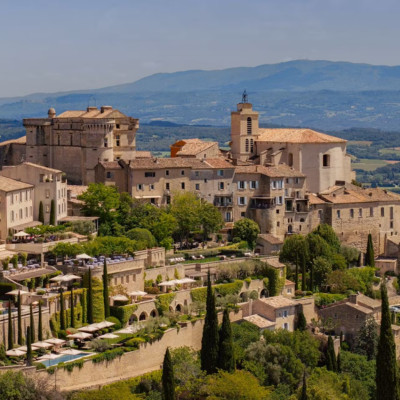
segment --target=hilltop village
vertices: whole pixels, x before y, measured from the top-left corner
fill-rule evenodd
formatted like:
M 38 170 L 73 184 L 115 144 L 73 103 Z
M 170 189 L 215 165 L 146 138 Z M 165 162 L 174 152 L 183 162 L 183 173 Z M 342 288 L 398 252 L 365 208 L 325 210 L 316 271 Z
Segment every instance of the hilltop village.
M 191 138 L 171 143 L 170 157 L 158 158 L 135 147 L 139 121 L 109 106 L 60 113 L 51 107 L 46 117 L 23 119 L 27 136 L 0 144 L 0 290 L 1 302 L 0 329 L 4 356 L 0 354 L 4 368 L 13 365 L 35 379 L 52 378 L 53 390 L 68 391 L 89 389 L 159 370 L 167 351 L 184 347 L 205 352 L 206 334 L 214 296 L 216 316 L 223 325 L 232 323 L 236 347 L 243 347 L 230 368 L 219 361 L 218 368 L 230 372 L 236 368 L 262 383 L 259 392 L 248 398 L 268 398 L 271 387 L 288 386 L 281 398 L 298 398 L 296 392 L 305 386 L 306 370 L 314 380 L 334 379 L 340 393 L 346 380 L 356 389 L 363 379 L 329 373 L 340 373 L 340 356 L 346 369 L 353 351 L 368 360 L 375 359 L 379 323 L 385 319 L 381 300 L 386 300 L 392 313 L 389 329 L 393 333 L 397 357 L 400 353 L 399 286 L 397 282 L 400 236 L 400 195 L 378 188 L 363 188 L 355 179 L 345 140 L 309 129 L 260 129 L 259 116 L 245 96 L 231 115 L 230 149 L 221 149 L 217 142 Z M 283 358 L 275 365 L 272 357 L 268 358 L 262 342 L 274 343 L 276 353 L 289 344 L 284 331 L 303 343 L 310 343 L 313 360 L 302 358 L 300 347 L 289 349 L 300 364 L 288 374 L 271 372 L 273 368 L 283 368 Z M 360 335 L 367 330 L 375 335 L 372 354 L 362 346 Z M 218 370 L 207 361 L 201 360 L 202 370 L 211 375 Z M 180 381 L 180 399 L 189 398 L 189 385 Z M 312 375 L 316 366 L 326 368 L 319 379 Z M 359 395 L 372 398 L 375 388 L 368 388 Z M 147 378 L 159 384 L 160 378 Z

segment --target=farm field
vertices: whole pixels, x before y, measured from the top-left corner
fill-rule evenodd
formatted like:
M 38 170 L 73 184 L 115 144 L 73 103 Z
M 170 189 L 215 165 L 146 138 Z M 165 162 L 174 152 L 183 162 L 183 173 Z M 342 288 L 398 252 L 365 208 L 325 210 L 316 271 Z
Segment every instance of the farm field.
M 360 162 L 352 162 L 352 168 L 367 171 L 373 171 L 380 167 L 382 167 L 388 165 L 389 163 L 388 161 L 379 159 L 360 159 L 359 158 Z

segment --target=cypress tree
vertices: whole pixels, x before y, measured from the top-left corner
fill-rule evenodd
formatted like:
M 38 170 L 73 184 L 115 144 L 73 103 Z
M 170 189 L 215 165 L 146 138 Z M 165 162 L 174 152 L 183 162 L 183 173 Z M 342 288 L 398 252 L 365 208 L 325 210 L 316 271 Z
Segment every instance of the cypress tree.
M 218 319 L 215 304 L 215 298 L 211 284 L 210 271 L 208 270 L 206 313 L 203 331 L 201 351 L 201 369 L 208 374 L 214 373 L 217 371 L 218 353 Z
M 331 335 L 329 335 L 328 339 L 327 356 L 329 360 L 330 364 L 331 365 L 327 365 L 327 369 L 336 372 L 337 370 L 337 366 L 336 355 L 334 349 L 334 344 Z
M 81 302 L 82 310 L 82 324 L 88 323 L 87 322 L 87 300 L 86 295 L 87 297 L 86 289 L 82 289 L 82 294 L 80 298 Z
M 42 201 L 40 201 L 39 206 L 39 212 L 38 219 L 43 225 L 44 223 L 44 212 L 43 205 Z
M 341 355 L 340 350 L 337 357 L 337 372 L 339 373 L 343 372 L 341 370 Z
M 103 274 L 103 292 L 104 304 L 104 308 L 105 318 L 108 318 L 110 315 L 110 306 L 109 299 L 108 280 L 108 275 L 106 259 L 104 259 Z
M 228 372 L 233 372 L 235 369 L 235 361 L 233 344 L 232 335 L 232 331 L 229 317 L 229 313 L 226 308 L 223 313 L 223 319 L 221 327 L 219 331 L 219 345 L 218 352 L 219 350 L 218 359 L 218 368 L 224 370 Z
M 343 331 L 341 331 L 340 334 L 340 347 L 342 347 L 343 339 L 344 339 L 343 336 Z
M 31 338 L 31 327 L 29 326 L 28 325 L 26 334 L 27 352 L 27 366 L 32 366 L 32 348 L 31 343 L 32 345 Z
M 368 266 L 375 267 L 374 249 L 373 247 L 372 236 L 370 233 L 368 236 L 367 248 L 365 260 L 365 265 Z
M 93 299 L 92 280 L 92 276 L 91 269 L 89 266 L 88 277 L 88 282 L 87 301 L 87 322 L 90 324 L 94 323 L 93 322 Z
M 8 307 L 8 345 L 7 349 L 10 350 L 13 348 L 13 339 L 14 341 L 13 335 L 13 331 L 12 314 L 11 307 L 11 303 L 9 300 Z
M 302 390 L 300 398 L 300 400 L 306 400 L 308 399 L 307 392 L 307 388 L 306 373 L 304 369 L 303 376 L 303 381 Z
M 63 290 L 64 289 L 60 288 L 60 330 L 64 331 L 66 328 L 65 314 L 64 305 L 65 307 L 64 302 Z
M 73 286 L 71 286 L 71 300 L 70 317 L 70 326 L 73 328 L 75 328 L 75 324 L 74 307 L 74 299 Z
M 175 391 L 175 387 L 174 374 L 172 362 L 169 350 L 169 348 L 167 348 L 164 358 L 162 372 L 162 396 L 163 400 L 176 400 Z
M 21 295 L 19 290 L 18 295 L 18 327 L 17 325 L 18 332 L 18 336 L 17 341 L 18 339 L 18 343 L 21 347 L 23 344 L 22 323 L 21 304 Z
M 303 251 L 300 256 L 301 258 L 302 276 L 302 290 L 303 292 L 306 291 L 306 261 L 305 254 Z
M 51 200 L 50 216 L 49 220 L 49 224 L 54 226 L 55 224 L 55 204 L 54 200 L 55 199 Z
M 295 269 L 295 291 L 299 290 L 298 289 L 298 285 L 299 265 L 299 261 L 298 252 L 296 252 L 296 256 Z
M 309 285 L 309 291 L 314 291 L 314 267 L 312 262 L 311 261 L 310 268 Z
M 379 340 L 378 345 L 378 350 L 376 360 L 376 400 L 398 400 L 399 398 L 398 374 L 396 360 L 396 352 L 392 329 L 386 285 L 382 281 L 381 288 L 381 296 L 382 300 L 381 309 L 381 323 Z
M 31 339 L 31 343 L 34 343 L 35 341 L 35 337 L 34 320 L 32 304 L 30 304 L 30 329 Z
M 305 331 L 307 326 L 307 323 L 303 312 L 301 311 L 298 315 L 296 330 L 303 331 Z
M 42 318 L 42 302 L 43 301 L 39 300 L 38 321 L 38 341 L 42 341 L 43 339 L 43 335 Z

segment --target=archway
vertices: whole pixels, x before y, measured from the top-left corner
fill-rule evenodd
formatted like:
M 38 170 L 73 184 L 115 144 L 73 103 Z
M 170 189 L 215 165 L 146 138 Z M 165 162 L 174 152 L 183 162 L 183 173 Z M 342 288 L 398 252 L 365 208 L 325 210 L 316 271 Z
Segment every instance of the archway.
M 137 315 L 134 314 L 133 313 L 129 319 L 129 325 L 133 324 L 133 323 L 138 321 L 138 319 Z
M 268 291 L 267 289 L 263 289 L 260 294 L 260 298 L 265 298 L 269 297 Z
M 155 309 L 150 312 L 150 316 L 153 318 L 157 317 L 157 310 Z
M 146 312 L 142 312 L 139 317 L 139 321 L 143 321 L 147 319 L 147 314 Z
M 180 304 L 178 304 L 175 309 L 176 312 L 181 313 L 182 311 L 182 305 Z
M 292 233 L 293 231 L 292 225 L 288 225 L 288 233 Z

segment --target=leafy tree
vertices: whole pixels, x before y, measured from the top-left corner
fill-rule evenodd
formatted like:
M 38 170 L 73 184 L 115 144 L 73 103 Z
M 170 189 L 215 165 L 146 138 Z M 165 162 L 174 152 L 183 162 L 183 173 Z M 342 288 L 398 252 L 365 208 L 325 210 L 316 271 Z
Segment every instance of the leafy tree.
M 200 206 L 200 222 L 203 232 L 203 240 L 206 241 L 210 234 L 218 232 L 223 227 L 224 223 L 222 216 L 218 208 L 208 202 L 203 200 Z
M 327 369 L 332 371 L 337 372 L 337 362 L 336 355 L 335 353 L 333 340 L 331 335 L 329 335 L 328 340 L 328 344 L 326 353 L 327 363 Z
M 329 260 L 323 257 L 316 257 L 313 262 L 313 264 L 314 282 L 316 286 L 320 287 L 326 284 L 327 278 L 327 277 L 332 271 L 332 266 Z
M 206 313 L 203 331 L 201 351 L 200 354 L 202 370 L 209 374 L 215 373 L 217 369 L 218 355 L 218 319 L 215 304 L 215 296 L 212 289 L 211 282 L 210 271 L 208 271 L 207 293 L 206 308 Z
M 298 277 L 300 264 L 304 257 L 307 259 L 308 257 L 308 250 L 304 236 L 295 234 L 296 235 L 291 235 L 285 240 L 279 257 L 281 262 L 287 262 L 293 264 L 295 267 L 295 290 L 298 290 Z
M 17 307 L 18 313 L 18 335 L 17 341 L 18 339 L 18 343 L 21 347 L 23 345 L 22 326 L 22 322 L 21 305 L 21 295 L 19 290 L 18 295 L 18 309 Z
M 88 273 L 88 281 L 87 300 L 87 322 L 90 324 L 94 323 L 93 322 L 93 296 L 92 277 L 91 268 L 89 268 Z
M 375 267 L 374 247 L 373 246 L 372 235 L 370 234 L 368 234 L 367 248 L 366 253 L 365 260 L 365 264 L 366 266 Z
M 60 295 L 59 299 L 60 303 L 60 329 L 64 331 L 66 329 L 65 312 L 65 306 L 64 301 L 63 288 L 61 287 L 59 291 Z
M 73 328 L 75 328 L 75 305 L 73 289 L 73 286 L 71 286 L 71 290 L 70 297 L 71 295 L 70 310 L 70 326 Z
M 340 250 L 340 254 L 345 258 L 348 265 L 349 266 L 353 266 L 357 265 L 360 254 L 360 252 L 355 248 L 343 245 L 341 245 Z
M 33 361 L 32 352 L 32 339 L 31 328 L 32 327 L 28 326 L 26 332 L 27 353 L 27 366 L 32 366 Z
M 341 246 L 340 241 L 336 234 L 334 230 L 331 225 L 325 224 L 320 224 L 313 232 L 313 234 L 320 236 L 335 252 L 339 252 Z
M 63 261 L 64 261 L 67 256 L 69 256 L 73 257 L 82 252 L 82 248 L 80 245 L 76 244 L 68 243 L 64 242 L 60 242 L 55 245 L 51 250 L 51 251 L 54 255 L 58 257 L 62 257 Z
M 77 197 L 84 203 L 82 209 L 85 215 L 92 216 L 99 216 L 99 223 L 111 222 L 116 216 L 116 210 L 119 206 L 120 202 L 120 196 L 116 187 L 112 186 L 107 186 L 101 183 L 90 183 L 87 190 Z
M 306 256 L 304 252 L 300 254 L 300 262 L 302 273 L 302 290 L 303 292 L 306 291 Z
M 55 211 L 56 213 L 55 206 L 55 202 L 53 198 L 51 201 L 50 211 L 49 224 L 54 226 L 56 224 Z
M 337 270 L 328 274 L 326 279 L 326 283 L 330 288 L 330 293 L 344 293 L 348 291 L 348 290 L 359 291 L 361 288 L 359 281 L 355 277 L 348 273 L 348 271 Z
M 108 318 L 110 315 L 109 291 L 108 289 L 109 283 L 106 258 L 105 260 L 104 258 L 103 273 L 103 277 L 102 275 L 103 281 L 103 288 L 104 308 L 105 318 Z
M 82 246 L 82 250 L 88 254 L 94 256 L 102 255 L 106 255 L 110 256 L 116 254 L 133 254 L 135 251 L 144 249 L 146 246 L 139 246 L 138 242 L 137 242 L 126 237 L 102 236 L 104 237 L 98 237 L 93 240 L 86 242 L 84 246 Z
M 162 373 L 162 386 L 163 400 L 176 400 L 175 391 L 175 387 L 174 374 L 171 357 L 170 353 L 168 348 L 167 348 L 164 359 Z
M 7 345 L 8 350 L 11 350 L 13 347 L 13 340 L 14 342 L 13 335 L 13 331 L 12 314 L 11 307 L 11 303 L 9 300 L 8 307 L 8 347 Z
M 259 328 L 252 324 L 246 321 L 239 324 L 231 324 L 233 342 L 235 358 L 238 365 L 242 367 L 242 363 L 245 357 L 245 351 L 248 346 L 252 343 L 259 341 L 260 335 Z
M 233 399 L 238 400 L 263 400 L 268 399 L 269 391 L 261 386 L 258 381 L 250 372 L 239 370 L 233 373 L 229 373 L 225 371 L 219 371 L 217 374 L 208 376 L 207 384 L 205 390 L 207 398 L 217 400 Z
M 155 247 L 156 243 L 156 241 L 153 235 L 148 229 L 140 228 L 134 228 L 126 232 L 125 236 L 132 240 L 143 243 L 145 248 L 150 248 Z
M 83 293 L 81 295 L 80 300 L 82 308 L 82 322 L 83 324 L 87 323 L 87 295 L 87 290 L 85 289 L 83 289 Z
M 43 203 L 41 200 L 39 204 L 39 210 L 38 219 L 43 225 L 44 223 L 44 212 Z
M 300 400 L 308 400 L 307 391 L 307 386 L 306 373 L 304 369 L 303 376 L 303 382 L 301 390 L 301 395 Z
M 38 309 L 38 341 L 42 341 L 43 339 L 43 333 L 42 316 L 42 300 L 39 300 Z
M 32 304 L 30 304 L 30 328 L 31 338 L 31 342 L 32 344 L 35 340 L 35 331 L 34 320 Z
M 296 329 L 300 331 L 305 331 L 307 326 L 307 323 L 303 312 L 301 311 L 298 315 L 297 324 Z
M 231 326 L 228 309 L 225 309 L 223 313 L 223 318 L 222 325 L 219 331 L 219 349 L 218 360 L 218 368 L 219 368 L 228 372 L 233 372 L 235 368 L 235 361 L 232 334 Z
M 325 241 L 323 237 L 314 233 L 312 233 L 307 235 L 306 239 L 308 247 L 309 262 L 313 262 L 315 258 L 320 257 L 326 258 L 330 258 L 334 252 L 332 247 Z
M 366 319 L 364 323 L 360 329 L 356 337 L 355 342 L 354 351 L 359 354 L 365 355 L 369 361 L 375 358 L 377 349 L 379 335 L 378 330 L 378 325 L 373 317 L 369 315 Z
M 257 238 L 260 232 L 260 228 L 256 222 L 248 218 L 242 218 L 234 223 L 234 227 L 232 233 L 233 237 L 238 237 L 242 240 L 246 241 L 251 249 L 254 249 Z
M 386 286 L 383 281 L 381 285 L 381 296 L 382 300 L 381 309 L 381 320 L 380 333 L 378 345 L 378 349 L 376 359 L 376 388 L 377 400 L 398 400 L 399 396 L 398 373 L 396 361 L 396 353 L 395 346 L 391 324 L 389 305 Z

